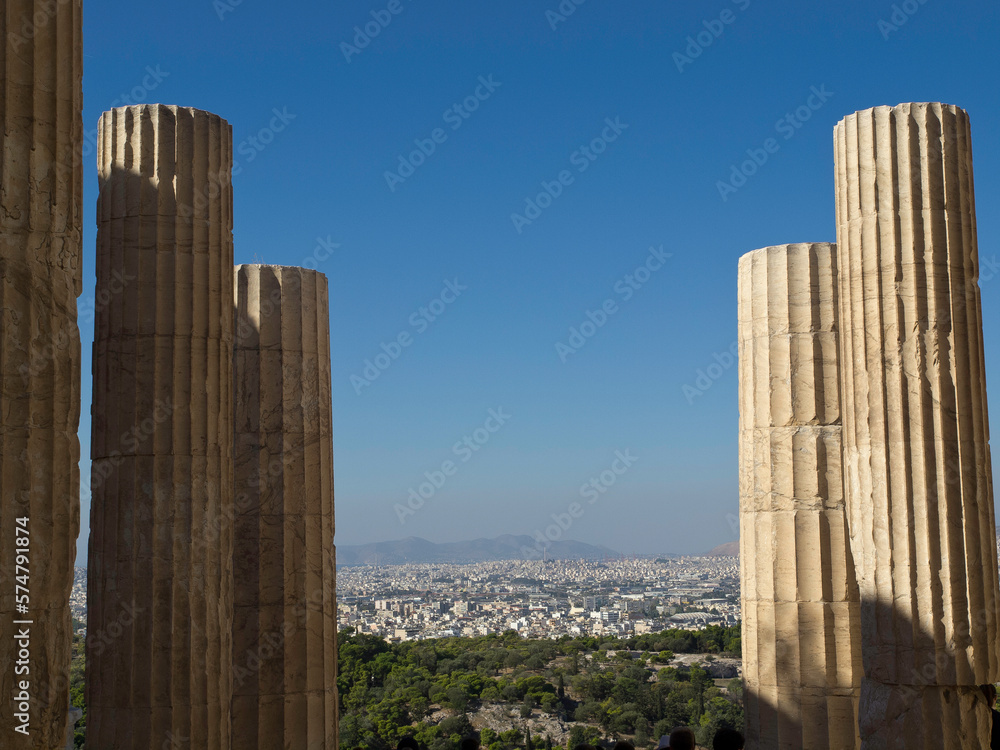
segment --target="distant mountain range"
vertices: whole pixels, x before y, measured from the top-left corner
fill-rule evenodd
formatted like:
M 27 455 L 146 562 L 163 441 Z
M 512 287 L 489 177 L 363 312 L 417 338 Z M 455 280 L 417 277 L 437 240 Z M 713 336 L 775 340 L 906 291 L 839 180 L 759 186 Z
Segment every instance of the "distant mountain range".
M 376 565 L 393 565 L 409 563 L 431 563 L 460 564 L 503 560 L 528 559 L 523 548 L 536 551 L 536 540 L 529 535 L 505 535 L 492 539 L 483 538 L 470 541 L 450 543 L 434 543 L 418 537 L 410 537 L 400 540 L 353 546 L 343 545 L 337 547 L 337 564 L 343 566 Z M 596 546 L 570 540 L 547 542 L 547 559 L 599 559 L 620 557 L 620 553 L 602 546 Z
M 703 555 L 704 557 L 725 556 L 731 556 L 738 557 L 740 553 L 740 545 L 739 541 L 731 541 L 718 546 Z

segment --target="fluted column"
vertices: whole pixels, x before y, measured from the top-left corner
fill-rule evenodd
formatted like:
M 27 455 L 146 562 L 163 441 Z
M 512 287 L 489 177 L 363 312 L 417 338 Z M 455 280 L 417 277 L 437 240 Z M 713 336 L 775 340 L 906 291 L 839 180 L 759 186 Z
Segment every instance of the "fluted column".
M 243 750 L 337 750 L 336 617 L 332 427 L 328 287 L 324 274 L 296 267 L 241 265 L 236 270 L 235 425 L 236 466 L 235 473 L 236 508 L 234 558 L 235 594 L 233 645 L 233 745 Z
M 97 298 L 109 301 L 98 309 L 95 324 L 92 465 L 92 502 L 89 571 L 87 674 L 88 749 L 230 748 L 232 584 L 232 424 L 233 266 L 230 126 L 218 116 L 190 108 L 142 105 L 106 111 L 99 123 L 99 180 L 97 260 Z
M 863 748 L 987 747 L 991 717 L 976 685 L 1000 679 L 998 656 L 997 561 L 989 448 L 970 129 L 967 113 L 957 107 L 939 104 L 904 104 L 867 110 L 845 117 L 835 128 L 837 234 L 840 251 L 841 336 L 846 500 L 861 594 L 865 678 L 860 699 Z
M 77 297 L 81 289 L 82 109 L 82 16 L 80 0 L 49 3 L 38 0 L 7 0 L 0 5 L 0 36 L 4 47 L 0 61 L 0 387 L 0 617 L 0 744 L 12 750 L 53 748 L 66 742 L 72 633 L 69 603 L 79 527 L 79 492 L 80 338 L 77 323 Z
M 850 553 L 842 489 L 840 403 L 838 388 L 838 330 L 836 246 L 826 242 L 769 247 L 745 254 L 739 261 L 740 538 L 747 747 L 757 749 L 849 750 L 857 746 L 856 714 L 861 672 L 858 591 Z

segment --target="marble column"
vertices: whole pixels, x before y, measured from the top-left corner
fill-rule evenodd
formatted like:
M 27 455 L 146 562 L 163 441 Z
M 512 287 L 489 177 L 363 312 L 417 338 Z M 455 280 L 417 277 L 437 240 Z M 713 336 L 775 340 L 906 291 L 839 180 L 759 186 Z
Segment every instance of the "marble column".
M 835 128 L 836 208 L 839 261 L 845 493 L 860 589 L 864 671 L 860 712 L 863 748 L 987 747 L 991 715 L 976 685 L 1000 680 L 998 649 L 998 586 L 974 199 L 970 124 L 966 112 L 954 106 L 932 103 L 877 107 L 847 116 Z
M 232 430 L 233 262 L 231 177 L 232 153 L 231 127 L 220 117 L 197 109 L 143 104 L 105 112 L 99 123 L 99 179 L 97 259 L 97 299 L 107 301 L 97 308 L 94 350 L 91 536 L 89 550 L 87 675 L 88 747 L 97 750 L 189 748 L 230 750 L 232 586 Z
M 857 709 L 861 672 L 858 590 L 850 552 L 842 486 L 841 463 L 836 246 L 828 243 L 804 243 L 763 248 L 744 255 L 739 262 L 740 541 L 747 748 L 764 749 L 847 750 L 857 747 Z
M 0 57 L 0 397 L 0 613 L 0 744 L 9 749 L 36 748 L 47 750 L 64 742 L 67 727 L 72 630 L 69 604 L 79 525 L 80 334 L 77 325 L 77 297 L 81 291 L 82 181 L 82 14 L 80 0 L 50 3 L 39 0 L 7 0 L 0 7 L 0 32 L 5 50 Z
M 337 750 L 336 615 L 332 430 L 328 287 L 324 274 L 296 267 L 241 265 L 236 268 L 235 425 L 235 482 L 236 504 L 234 562 L 235 590 L 233 644 L 233 744 L 243 750 L 283 750 L 288 747 L 315 750 Z

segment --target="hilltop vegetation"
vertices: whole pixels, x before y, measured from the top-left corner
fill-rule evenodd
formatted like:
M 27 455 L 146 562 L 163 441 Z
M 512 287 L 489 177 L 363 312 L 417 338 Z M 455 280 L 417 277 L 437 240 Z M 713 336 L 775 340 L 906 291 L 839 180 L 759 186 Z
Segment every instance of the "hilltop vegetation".
M 740 681 L 732 680 L 721 690 L 702 666 L 666 667 L 677 653 L 740 656 L 740 626 L 728 628 L 713 626 L 699 632 L 674 630 L 622 639 L 572 638 L 565 636 L 557 640 L 524 640 L 514 632 L 474 638 L 453 638 L 395 643 L 348 629 L 340 633 L 338 685 L 341 699 L 340 733 L 342 750 L 360 747 L 388 750 L 403 736 L 411 734 L 429 750 L 457 750 L 460 739 L 473 732 L 476 714 L 496 705 L 517 709 L 507 729 L 484 728 L 479 739 L 490 750 L 553 747 L 553 737 L 522 731 L 537 718 L 549 717 L 568 726 L 569 745 L 588 740 L 628 738 L 639 747 L 651 747 L 657 737 L 680 724 L 694 727 L 701 743 L 707 745 L 719 726 L 743 727 Z
M 701 666 L 668 666 L 677 654 L 705 654 L 705 661 L 740 654 L 740 629 L 713 626 L 699 632 L 672 630 L 624 639 L 565 636 L 557 640 L 524 640 L 512 630 L 501 635 L 389 643 L 379 637 L 341 630 L 339 646 L 340 733 L 342 750 L 361 747 L 379 750 L 394 748 L 401 736 L 412 735 L 429 750 L 457 750 L 460 739 L 479 728 L 482 745 L 490 750 L 543 749 L 605 739 L 629 738 L 640 748 L 653 746 L 655 739 L 679 724 L 694 727 L 701 743 L 707 745 L 719 726 L 743 727 L 740 680 L 731 680 L 721 689 Z M 75 747 L 84 745 L 86 718 L 83 689 L 85 651 L 81 632 L 74 635 L 70 690 L 72 704 L 85 710 L 76 728 Z

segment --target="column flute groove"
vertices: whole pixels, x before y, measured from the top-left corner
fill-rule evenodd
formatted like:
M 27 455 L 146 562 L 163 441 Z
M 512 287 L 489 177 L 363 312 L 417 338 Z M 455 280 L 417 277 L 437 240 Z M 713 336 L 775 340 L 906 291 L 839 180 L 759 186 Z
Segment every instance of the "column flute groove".
M 998 645 L 998 588 L 975 217 L 970 125 L 966 112 L 954 106 L 933 103 L 878 107 L 845 117 L 835 128 L 836 206 L 840 276 L 845 492 L 861 596 L 864 673 L 860 713 L 862 748 L 965 747 L 988 743 L 990 716 L 977 685 L 1000 680 Z
M 80 519 L 79 439 L 81 346 L 77 318 L 77 298 L 81 291 L 82 225 L 82 10 L 80 0 L 50 3 L 39 0 L 6 0 L 0 7 L 0 120 L 0 416 L 0 579 L 5 583 L 0 595 L 0 716 L 4 748 L 45 750 L 66 744 L 72 633 L 70 605 Z M 14 636 L 27 629 L 30 641 L 18 643 Z M 29 701 L 18 700 L 27 681 Z
M 87 660 L 88 748 L 155 750 L 170 744 L 224 750 L 230 747 L 232 580 L 229 564 L 232 547 L 232 415 L 233 271 L 230 125 L 216 115 L 191 108 L 141 105 L 107 111 L 99 122 L 98 299 L 107 299 L 95 319 L 91 523 Z M 121 633 L 109 646 L 100 633 Z
M 849 546 L 842 490 L 836 247 L 828 243 L 806 243 L 763 248 L 744 255 L 739 262 L 740 517 L 741 571 L 747 747 L 756 750 L 786 749 L 847 750 L 857 747 L 857 707 L 861 673 L 858 592 Z
M 316 750 L 337 750 L 336 619 L 332 424 L 328 292 L 325 275 L 297 267 L 242 265 L 236 269 L 235 425 L 237 514 L 233 564 L 235 583 L 233 738 L 240 750 L 283 750 L 288 747 Z

